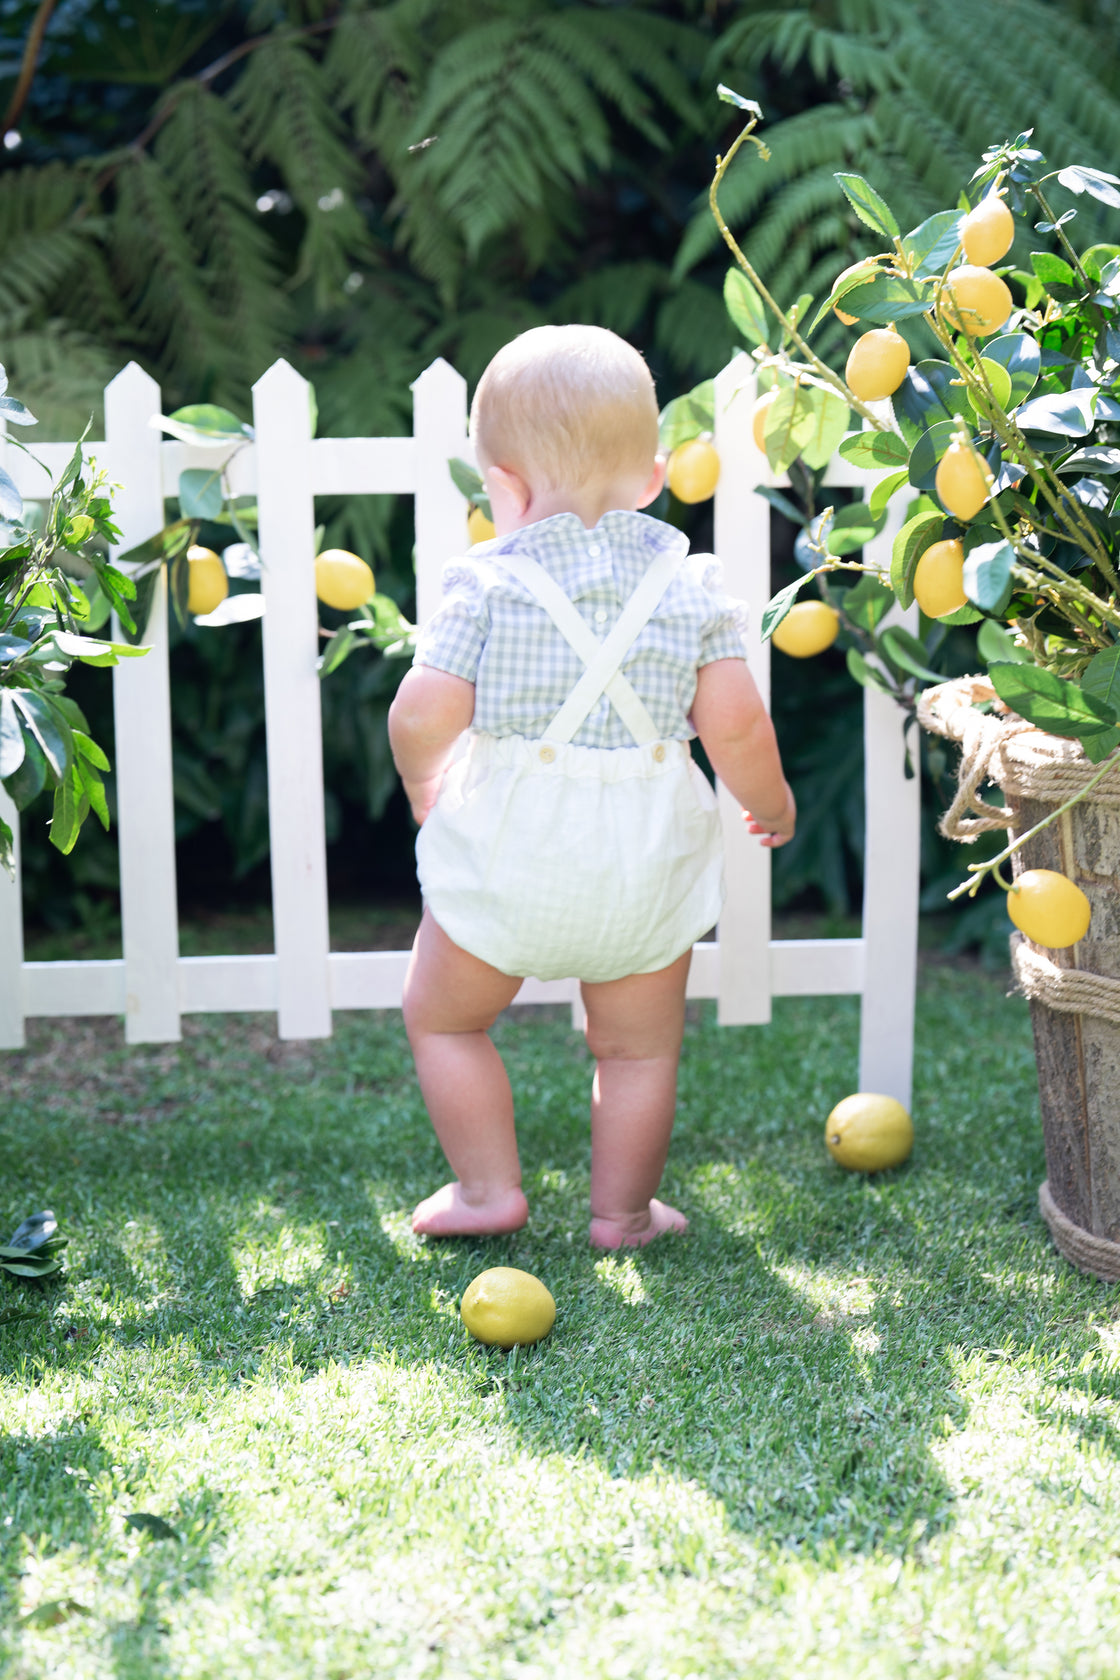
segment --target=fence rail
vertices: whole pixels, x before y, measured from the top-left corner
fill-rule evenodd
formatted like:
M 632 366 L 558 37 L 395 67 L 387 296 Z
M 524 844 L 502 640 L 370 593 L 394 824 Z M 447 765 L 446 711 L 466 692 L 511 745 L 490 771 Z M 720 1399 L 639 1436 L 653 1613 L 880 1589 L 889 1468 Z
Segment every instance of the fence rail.
M 254 386 L 254 442 L 203 449 L 159 437 L 160 389 L 132 363 L 106 389 L 106 439 L 89 447 L 122 490 L 118 504 L 124 551 L 141 542 L 164 524 L 164 498 L 176 496 L 183 468 L 226 464 L 231 491 L 258 497 L 264 604 L 262 627 L 275 951 L 272 955 L 183 958 L 178 955 L 166 591 L 154 601 L 146 658 L 113 669 L 123 956 L 113 961 L 25 962 L 19 882 L 0 877 L 0 1049 L 22 1046 L 27 1016 L 122 1014 L 128 1042 L 174 1041 L 184 1013 L 275 1010 L 284 1039 L 329 1036 L 332 1010 L 397 1007 L 400 999 L 408 952 L 331 953 L 329 943 L 316 598 L 313 563 L 315 496 L 394 493 L 414 496 L 418 618 L 422 623 L 438 605 L 442 564 L 467 546 L 465 505 L 446 468 L 450 456 L 469 456 L 466 381 L 439 359 L 415 381 L 412 438 L 313 439 L 308 385 L 285 361 L 276 362 Z M 867 827 L 862 938 L 788 941 L 772 939 L 770 853 L 748 834 L 730 797 L 720 789 L 729 889 L 716 940 L 695 946 L 688 995 L 716 999 L 721 1024 L 766 1023 L 774 996 L 860 994 L 860 1086 L 910 1100 L 917 921 L 919 782 L 905 779 L 899 713 L 886 695 L 863 691 Z M 724 564 L 727 589 L 750 604 L 749 660 L 764 695 L 769 694 L 769 647 L 758 634 L 762 610 L 770 595 L 769 507 L 755 486 L 774 483 L 751 435 L 753 367 L 739 356 L 716 379 L 715 441 L 724 465 L 715 500 L 715 546 Z M 46 495 L 50 479 L 22 453 L 6 449 L 3 461 L 26 498 Z M 575 982 L 526 980 L 516 1002 L 580 1002 Z M 829 485 L 863 487 L 867 475 L 836 458 L 825 477 Z M 48 443 L 37 450 L 48 476 L 58 472 L 74 446 Z M 867 551 L 885 563 L 896 526 L 892 520 Z M 0 788 L 0 811 L 19 833 L 14 811 Z

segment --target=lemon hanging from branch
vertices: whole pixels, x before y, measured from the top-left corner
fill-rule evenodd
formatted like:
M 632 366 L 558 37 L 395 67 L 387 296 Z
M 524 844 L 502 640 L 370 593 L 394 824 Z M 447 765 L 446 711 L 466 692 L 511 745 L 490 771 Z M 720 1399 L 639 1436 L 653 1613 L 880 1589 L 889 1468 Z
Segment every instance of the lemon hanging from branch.
M 972 519 L 989 500 L 994 482 L 990 468 L 973 446 L 966 433 L 960 433 L 954 439 L 938 464 L 935 477 L 936 493 L 946 510 L 956 518 L 966 522 Z
M 1036 944 L 1054 949 L 1066 948 L 1078 942 L 1088 931 L 1092 908 L 1085 893 L 1060 872 L 1036 868 L 1020 875 L 1007 893 L 1007 906 L 1010 917 L 1015 926 Z
M 329 549 L 318 555 L 315 561 L 315 584 L 317 597 L 330 607 L 343 612 L 352 611 L 364 605 L 375 592 L 374 574 L 366 562 L 354 553 L 339 549 Z
M 949 539 L 933 543 L 922 555 L 918 562 L 913 578 L 913 593 L 919 607 L 930 619 L 938 619 L 968 604 L 963 584 L 964 550 L 959 540 Z
M 791 658 L 806 658 L 816 656 L 827 649 L 836 639 L 841 625 L 838 611 L 823 601 L 811 600 L 794 604 L 773 632 L 771 639 L 774 646 Z
M 187 611 L 193 616 L 204 616 L 215 610 L 229 593 L 228 577 L 221 559 L 215 551 L 200 545 L 193 545 L 187 549 L 188 573 L 188 590 Z
M 846 382 L 855 396 L 866 402 L 878 401 L 893 394 L 903 382 L 910 364 L 909 346 L 904 338 L 891 328 L 877 328 L 864 333 L 857 341 L 848 356 L 845 373 Z
M 669 490 L 679 500 L 686 503 L 697 503 L 710 499 L 714 494 L 720 473 L 720 457 L 709 436 L 704 434 L 679 445 L 670 455 L 666 474 Z
M 1010 249 L 1014 239 L 1014 219 L 1006 203 L 994 192 L 981 200 L 965 217 L 961 229 L 961 242 L 969 264 L 986 267 L 1000 260 Z

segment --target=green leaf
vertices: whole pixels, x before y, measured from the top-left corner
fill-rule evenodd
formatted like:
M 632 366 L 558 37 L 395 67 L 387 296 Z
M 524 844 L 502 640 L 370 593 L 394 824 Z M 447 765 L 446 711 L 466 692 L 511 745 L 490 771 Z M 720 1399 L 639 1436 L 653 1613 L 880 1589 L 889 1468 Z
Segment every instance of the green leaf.
M 1031 663 L 1031 657 L 1027 649 L 1016 643 L 1010 633 L 1001 625 L 987 618 L 981 625 L 977 635 L 978 651 L 987 664 L 999 661 L 1008 662 Z
M 839 557 L 862 548 L 876 536 L 885 522 L 885 512 L 877 516 L 872 515 L 869 506 L 861 501 L 856 501 L 837 510 L 827 536 L 827 551 Z
M 71 1597 L 46 1601 L 19 1618 L 18 1625 L 34 1629 L 55 1627 L 73 1616 L 87 1616 L 91 1613 L 88 1607 Z
M 12 691 L 0 688 L 0 783 L 15 774 L 23 762 L 26 750 L 25 739 Z
M 158 416 L 156 422 L 163 431 L 188 443 L 226 443 L 252 439 L 255 435 L 252 427 L 242 421 L 228 409 L 212 404 L 194 404 L 178 409 L 170 416 Z
M 968 551 L 963 570 L 963 586 L 968 599 L 985 612 L 1000 614 L 1005 610 L 1011 593 L 1011 571 L 1015 556 L 1010 544 L 1001 538 L 996 541 L 979 544 Z
M 1081 675 L 1081 686 L 1084 692 L 1120 717 L 1120 643 L 1098 652 L 1091 660 Z
M 1012 388 L 1010 404 L 1013 408 L 1022 403 L 1036 384 L 1041 367 L 1041 352 L 1035 340 L 1028 333 L 1011 333 L 986 342 L 983 348 L 983 357 L 995 361 L 1005 368 L 1011 378 Z
M 994 662 L 989 669 L 989 675 L 998 695 L 1013 711 L 1040 729 L 1055 734 L 1078 739 L 1100 734 L 1102 728 L 1116 724 L 1117 714 L 1111 707 L 1084 692 L 1079 686 L 1033 664 Z
M 43 752 L 53 774 L 59 778 L 65 777 L 73 760 L 73 744 L 69 724 L 45 696 L 29 690 L 15 690 L 15 701 Z
M 927 663 L 928 652 L 921 642 L 902 626 L 894 625 L 884 630 L 879 638 L 879 645 L 893 663 L 907 673 L 925 681 L 938 682 L 944 681 L 944 674 L 931 670 Z
M 315 665 L 321 680 L 339 667 L 358 643 L 358 637 L 348 628 L 342 628 L 328 642 L 325 651 Z
M 899 236 L 899 225 L 886 203 L 864 178 L 856 174 L 835 173 L 834 177 L 841 187 L 860 220 L 878 234 L 889 240 L 893 240 Z
M 892 549 L 891 584 L 901 607 L 908 608 L 913 602 L 913 576 L 922 554 L 939 538 L 945 520 L 939 512 L 923 512 L 917 514 L 902 527 L 895 538 Z
M 769 639 L 775 629 L 783 620 L 793 605 L 799 592 L 810 579 L 812 573 L 806 573 L 801 577 L 787 585 L 772 598 L 763 613 L 761 623 L 761 635 L 763 640 Z
M 479 498 L 485 496 L 484 482 L 479 472 L 462 458 L 455 457 L 448 460 L 448 466 L 451 477 L 456 486 L 468 501 L 480 506 Z
M 866 688 L 874 688 L 894 698 L 895 690 L 885 675 L 870 663 L 855 647 L 847 649 L 846 659 L 849 672 L 860 685 Z
M 83 821 L 89 809 L 89 801 L 80 776 L 73 767 L 55 790 L 52 817 L 49 830 L 50 843 L 65 855 L 69 854 L 76 842 Z
M 960 243 L 960 232 L 963 215 L 958 209 L 935 213 L 903 237 L 902 244 L 912 264 L 912 270 L 918 278 L 939 276 L 952 260 Z
M 878 482 L 872 489 L 868 497 L 868 506 L 872 514 L 876 516 L 885 513 L 887 504 L 898 489 L 908 483 L 909 475 L 905 467 L 900 471 L 889 475 Z
M 949 448 L 959 428 L 959 420 L 937 420 L 925 429 L 917 439 L 910 453 L 909 476 L 910 483 L 918 490 L 932 492 L 935 488 L 937 468 L 941 459 Z
M 1093 735 L 1083 737 L 1080 743 L 1082 750 L 1092 763 L 1100 763 L 1112 753 L 1120 743 L 1120 728 L 1110 728 Z
M 762 345 L 767 342 L 768 326 L 765 306 L 759 293 L 746 274 L 736 267 L 729 269 L 725 278 L 723 293 L 725 305 L 735 327 L 753 345 Z
M 1042 395 L 1023 404 L 1016 412 L 1015 419 L 1021 430 L 1072 438 L 1087 436 L 1094 424 L 1094 400 L 1097 394 L 1095 388 L 1083 387 L 1075 390 Z
M 838 597 L 841 610 L 846 617 L 862 629 L 871 634 L 896 600 L 892 590 L 871 573 L 865 573 L 856 585 L 847 589 Z
M 812 444 L 818 433 L 816 408 L 813 398 L 814 387 L 789 386 L 780 388 L 765 413 L 764 435 L 767 459 L 772 471 L 783 473 L 801 453 L 803 448 Z
M 714 382 L 706 379 L 687 393 L 667 404 L 659 418 L 659 447 L 663 453 L 669 453 L 680 444 L 714 429 Z
M 221 469 L 191 468 L 181 472 L 179 478 L 179 500 L 182 513 L 186 518 L 216 521 L 221 516 L 224 500 Z
M 34 736 L 25 733 L 25 755 L 17 770 L 5 779 L 6 790 L 18 810 L 23 811 L 42 790 L 47 780 L 48 768 L 46 759 Z
M 717 86 L 717 97 L 722 101 L 745 111 L 757 119 L 762 121 L 763 113 L 761 107 L 754 101 L 742 96 L 722 83 Z
M 862 468 L 898 467 L 907 464 L 909 453 L 904 441 L 896 432 L 868 429 L 849 435 L 839 444 L 838 453 L 852 464 Z
M 1033 271 L 1040 282 L 1045 286 L 1050 287 L 1057 284 L 1074 290 L 1076 283 L 1075 271 L 1066 260 L 1050 252 L 1031 252 L 1030 259 Z
M 932 359 L 922 361 L 908 369 L 902 383 L 892 396 L 892 408 L 899 427 L 911 448 L 930 424 L 965 413 L 968 406 L 965 384 L 950 364 Z
M 888 325 L 893 321 L 927 313 L 933 306 L 935 292 L 931 283 L 880 273 L 875 278 L 845 292 L 843 303 L 845 312 L 875 324 Z
M 879 272 L 879 257 L 870 257 L 843 272 L 837 279 L 829 295 L 819 309 L 810 329 L 814 330 L 829 312 L 847 293 L 856 287 L 864 284 Z
M 826 466 L 836 452 L 837 445 L 847 432 L 850 421 L 850 411 L 846 402 L 836 394 L 816 387 L 808 387 L 809 402 L 816 423 L 812 436 L 803 441 L 800 451 L 801 458 L 810 469 L 817 470 Z

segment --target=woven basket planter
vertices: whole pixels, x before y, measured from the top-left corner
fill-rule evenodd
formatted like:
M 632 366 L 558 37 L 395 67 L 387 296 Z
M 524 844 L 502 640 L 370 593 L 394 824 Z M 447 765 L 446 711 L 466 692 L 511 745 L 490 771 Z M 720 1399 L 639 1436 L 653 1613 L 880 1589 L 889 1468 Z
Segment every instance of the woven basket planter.
M 1050 951 L 1015 933 L 1011 939 L 1011 959 L 1019 990 L 1030 999 L 1048 1172 L 1039 1192 L 1040 1208 L 1060 1252 L 1082 1270 L 1109 1281 L 1120 1279 L 1120 770 L 1113 770 L 1080 802 L 1012 855 L 1015 875 L 1036 867 L 1060 871 L 1078 884 L 1090 899 L 1092 918 L 1088 935 L 1069 950 Z M 941 826 L 950 838 L 967 839 L 992 828 L 1024 833 L 1083 787 L 1096 770 L 1074 741 L 1045 734 L 1002 708 L 986 678 L 965 678 L 930 689 L 922 696 L 917 716 L 924 727 L 958 742 L 962 748 L 958 793 Z M 990 806 L 977 796 L 985 780 L 1002 789 L 1006 807 Z M 995 701 L 992 712 L 976 712 L 973 702 Z

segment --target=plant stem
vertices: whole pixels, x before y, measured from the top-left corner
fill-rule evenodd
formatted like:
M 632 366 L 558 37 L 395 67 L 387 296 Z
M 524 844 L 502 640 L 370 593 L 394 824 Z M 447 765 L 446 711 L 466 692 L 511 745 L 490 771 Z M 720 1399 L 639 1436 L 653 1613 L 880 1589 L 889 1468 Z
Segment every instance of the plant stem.
M 1035 198 L 1066 251 L 1071 264 L 1081 279 L 1088 293 L 1094 290 L 1093 283 L 1085 272 L 1077 254 L 1042 192 L 1040 183 L 1032 183 L 1028 189 Z
M 994 858 L 968 866 L 971 878 L 961 883 L 946 896 L 952 901 L 967 892 L 971 896 L 975 896 L 984 875 L 997 869 L 1000 864 L 1006 861 L 1027 841 L 1047 827 L 1057 818 L 1082 800 L 1120 761 L 1120 748 L 1116 748 L 1104 761 L 1085 786 L 1047 816 L 1013 841 Z
M 718 189 L 727 168 L 746 139 L 761 148 L 762 143 L 752 136 L 757 119 L 751 118 L 735 140 L 725 156 L 717 156 L 716 168 L 709 190 L 709 203 L 717 226 L 736 262 L 748 277 L 790 338 L 812 367 L 821 382 L 838 393 L 850 408 L 854 408 L 874 429 L 886 431 L 893 429 L 873 413 L 813 351 L 799 333 L 796 326 L 776 302 L 740 248 L 723 217 L 718 204 Z

